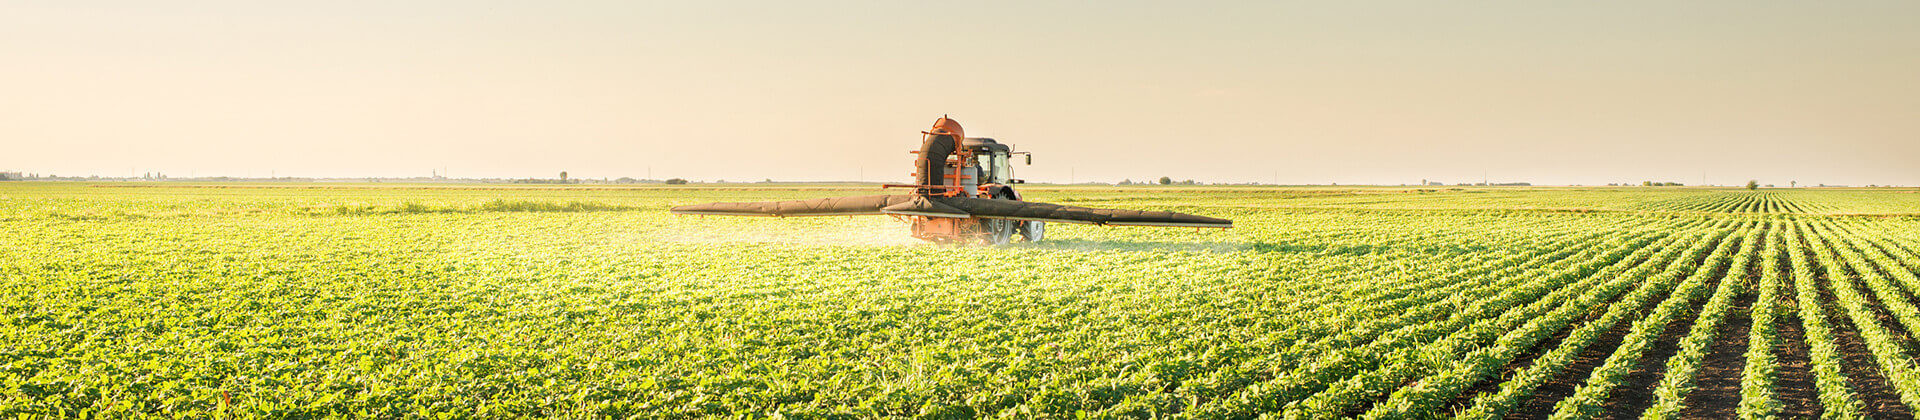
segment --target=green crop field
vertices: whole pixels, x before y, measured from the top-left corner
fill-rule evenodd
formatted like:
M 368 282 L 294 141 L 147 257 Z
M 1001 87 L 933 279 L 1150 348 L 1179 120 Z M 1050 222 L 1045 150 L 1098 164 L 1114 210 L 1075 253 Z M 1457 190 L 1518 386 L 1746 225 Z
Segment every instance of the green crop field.
M 1232 230 L 1051 225 L 1045 242 L 992 247 L 934 246 L 910 239 L 905 224 L 886 217 L 738 218 L 668 215 L 666 206 L 712 201 L 751 201 L 875 193 L 872 187 L 743 184 L 635 187 L 360 184 L 12 183 L 0 190 L 0 417 L 706 417 L 1099 417 L 1286 418 L 1905 417 L 1920 406 L 1920 192 L 1912 189 L 1479 188 L 1033 187 L 1031 199 L 1061 204 L 1177 211 L 1235 220 Z

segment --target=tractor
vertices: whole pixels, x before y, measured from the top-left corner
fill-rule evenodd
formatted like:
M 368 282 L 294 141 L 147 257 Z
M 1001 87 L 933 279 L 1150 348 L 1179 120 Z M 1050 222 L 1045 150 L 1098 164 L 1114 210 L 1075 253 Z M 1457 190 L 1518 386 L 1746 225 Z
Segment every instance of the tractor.
M 1216 228 L 1232 228 L 1231 220 L 1171 212 L 1087 208 L 1025 201 L 1015 186 L 1025 182 L 1013 177 L 1012 158 L 1021 154 L 1030 166 L 1033 157 L 990 138 L 966 137 L 960 123 L 944 116 L 923 132 L 921 150 L 916 150 L 914 184 L 884 184 L 883 188 L 912 188 L 912 193 L 762 202 L 725 202 L 672 207 L 673 214 L 791 217 L 814 216 L 890 215 L 911 221 L 913 237 L 935 243 L 993 245 L 1006 244 L 1015 240 L 1039 241 L 1045 238 L 1045 224 L 1051 222 L 1119 226 L 1150 226 Z

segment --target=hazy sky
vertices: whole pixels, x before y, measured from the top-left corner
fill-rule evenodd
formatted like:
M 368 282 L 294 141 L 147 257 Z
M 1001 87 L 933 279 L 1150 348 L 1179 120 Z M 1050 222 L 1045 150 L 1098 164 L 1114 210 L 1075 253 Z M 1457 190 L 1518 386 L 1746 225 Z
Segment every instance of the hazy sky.
M 1519 181 L 1560 184 L 1659 180 L 1720 182 L 1920 185 L 1920 2 L 1701 1 L 955 2 L 531 2 L 521 1 L 168 2 L 0 1 L 0 169 L 71 175 L 164 171 L 170 175 L 423 176 L 442 166 L 460 177 L 644 176 L 739 180 L 907 180 L 920 131 L 943 113 L 963 122 L 970 135 L 996 137 L 1037 155 L 1020 176 L 1041 181 L 1140 179 L 1165 175 L 1219 182 L 1352 183 Z

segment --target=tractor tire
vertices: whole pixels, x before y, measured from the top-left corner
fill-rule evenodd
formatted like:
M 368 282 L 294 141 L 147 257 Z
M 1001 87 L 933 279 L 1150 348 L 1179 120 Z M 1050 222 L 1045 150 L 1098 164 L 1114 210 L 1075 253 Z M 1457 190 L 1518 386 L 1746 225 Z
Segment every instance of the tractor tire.
M 1044 239 L 1045 226 L 1044 222 L 1038 221 L 1020 221 L 1015 228 L 1015 232 L 1021 237 L 1022 242 L 1038 242 Z
M 988 234 L 984 240 L 986 245 L 1003 245 L 1009 243 L 1015 231 L 1019 221 L 1000 219 L 987 219 L 982 222 Z
M 1024 221 L 1006 220 L 1012 224 L 1011 234 L 1020 236 L 1020 242 L 1037 242 L 1043 240 L 1045 231 L 1044 222 L 1036 221 Z M 995 198 L 1023 201 L 1019 193 L 1011 185 L 992 185 L 988 189 Z M 1002 243 L 1009 242 L 1013 238 L 1009 237 L 1009 241 L 1003 241 Z
M 1003 245 L 1011 242 L 1013 237 L 1026 223 L 1022 221 L 1006 219 L 987 219 L 982 221 L 983 227 L 989 234 L 984 240 L 986 245 Z M 987 189 L 989 198 L 994 199 L 1010 200 L 1019 201 L 1019 196 L 1010 186 L 1000 185 L 989 185 Z

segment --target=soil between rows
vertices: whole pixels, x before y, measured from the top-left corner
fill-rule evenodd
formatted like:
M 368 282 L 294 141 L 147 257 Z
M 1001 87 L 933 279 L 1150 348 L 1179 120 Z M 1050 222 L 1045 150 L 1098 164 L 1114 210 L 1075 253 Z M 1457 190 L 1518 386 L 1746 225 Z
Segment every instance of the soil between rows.
M 1615 295 L 1603 304 L 1597 305 L 1589 312 L 1531 348 L 1499 370 L 1499 374 L 1490 379 L 1481 381 L 1468 388 L 1445 405 L 1447 412 L 1458 412 L 1471 406 L 1473 399 L 1483 393 L 1498 391 L 1501 383 L 1518 371 L 1527 368 L 1537 359 L 1552 349 L 1559 347 L 1572 331 L 1602 315 L 1604 310 L 1632 292 L 1628 291 Z M 1633 265 L 1645 264 L 1652 256 L 1646 256 L 1634 261 Z
M 1793 290 L 1781 291 L 1780 304 L 1785 316 L 1777 318 L 1780 342 L 1773 350 L 1778 364 L 1776 390 L 1782 406 L 1781 418 L 1815 418 L 1825 411 L 1818 398 L 1817 386 L 1810 357 L 1810 352 L 1795 304 L 1792 300 Z
M 1745 353 L 1750 349 L 1752 318 L 1751 310 L 1760 292 L 1756 289 L 1764 271 L 1778 268 L 1765 266 L 1767 245 L 1777 232 L 1763 232 L 1758 243 L 1751 244 L 1751 255 L 1744 278 L 1737 280 L 1746 284 L 1745 291 L 1736 297 L 1714 341 L 1696 373 L 1695 388 L 1687 397 L 1684 409 L 1679 413 L 1682 418 L 1734 418 L 1742 397 L 1741 381 L 1746 365 Z
M 1779 273 L 1782 282 L 1778 286 L 1775 305 L 1779 306 L 1781 316 L 1775 319 L 1780 341 L 1772 350 L 1778 364 L 1776 371 L 1776 393 L 1782 405 L 1780 416 L 1784 418 L 1812 418 L 1820 416 L 1825 408 L 1818 398 L 1818 389 L 1811 362 L 1810 347 L 1806 339 L 1796 297 L 1791 261 L 1789 255 L 1792 245 L 1782 241 L 1788 247 L 1777 251 L 1776 264 L 1772 269 Z
M 1688 396 L 1685 409 L 1679 415 L 1683 418 L 1734 418 L 1741 399 L 1741 381 L 1745 366 L 1745 354 L 1748 350 L 1752 321 L 1750 310 L 1757 297 L 1755 291 L 1749 290 L 1737 298 L 1697 373 L 1695 388 Z M 1750 274 L 1750 279 L 1758 276 Z
M 1498 391 L 1502 383 L 1518 371 L 1530 367 L 1536 359 L 1552 349 L 1558 348 L 1573 330 L 1596 317 L 1598 313 L 1589 313 L 1580 320 L 1565 328 L 1537 344 L 1522 355 L 1501 368 L 1498 375 L 1490 379 L 1482 381 L 1470 387 L 1446 405 L 1448 412 L 1456 413 L 1472 406 L 1473 399 L 1483 393 Z M 1608 305 L 1597 306 L 1601 309 L 1613 303 L 1608 301 Z
M 1560 374 L 1545 382 L 1533 392 L 1532 396 L 1505 416 L 1510 419 L 1532 419 L 1545 418 L 1553 414 L 1555 404 L 1571 395 L 1620 345 L 1636 320 L 1646 315 L 1662 301 L 1671 296 L 1672 289 L 1650 298 L 1628 316 L 1621 320 L 1573 358 L 1572 362 Z M 1508 366 L 1508 371 L 1523 369 L 1550 348 L 1540 348 L 1534 353 L 1524 358 L 1526 365 Z M 1711 239 L 1712 243 L 1706 245 L 1710 250 L 1731 235 L 1724 233 Z M 1695 265 L 1702 264 L 1712 255 L 1709 251 L 1691 259 Z M 1562 340 L 1573 329 L 1586 322 L 1572 324 L 1560 334 Z M 1594 309 L 1602 313 L 1612 302 L 1607 305 L 1599 305 Z M 1618 299 L 1632 293 L 1627 290 L 1614 298 Z M 1690 244 L 1671 244 L 1667 246 L 1687 246 Z M 1668 261 L 1668 267 L 1677 262 Z M 1598 317 L 1591 313 L 1589 318 Z
M 1843 280 L 1843 285 L 1851 287 L 1869 300 L 1866 305 L 1883 328 L 1892 334 L 1902 350 L 1910 356 L 1915 344 L 1913 337 L 1904 325 L 1898 322 L 1893 315 L 1881 302 L 1887 300 L 1902 300 L 1913 302 L 1912 296 L 1903 295 L 1898 286 L 1892 287 L 1897 295 L 1891 297 L 1883 296 L 1867 286 L 1865 276 L 1868 269 L 1877 275 L 1884 276 L 1888 273 L 1878 269 L 1877 264 L 1868 261 L 1866 267 L 1857 266 L 1840 260 L 1839 269 L 1848 278 Z M 1825 242 L 1827 246 L 1837 258 L 1842 245 L 1855 252 L 1862 252 L 1846 243 L 1835 243 L 1841 239 L 1835 239 Z M 1828 283 L 1834 287 L 1842 286 Z
M 1497 389 L 1498 381 L 1484 380 L 1466 390 L 1447 405 L 1449 412 L 1457 411 L 1471 402 L 1472 397 L 1488 389 Z M 1392 397 L 1392 393 L 1383 393 L 1368 401 L 1355 407 L 1344 415 L 1353 416 L 1367 412 L 1377 405 L 1385 402 Z M 1570 334 L 1568 333 L 1580 323 L 1576 322 L 1561 330 L 1544 342 L 1554 346 Z M 1516 359 L 1516 362 L 1523 361 L 1529 362 L 1545 351 L 1537 344 L 1528 354 Z M 1497 377 L 1505 377 L 1511 374 L 1512 370 L 1522 368 L 1527 365 L 1509 363 Z M 1604 308 L 1629 293 L 1623 292 L 1612 297 L 1605 304 L 1599 305 L 1595 308 Z M 1600 314 L 1596 311 L 1586 315 L 1581 319 L 1589 319 Z M 1549 260 L 1544 263 L 1550 264 L 1562 261 L 1565 257 Z M 1623 256 L 1618 259 L 1607 260 L 1609 265 L 1627 257 Z M 1636 265 L 1647 261 L 1643 258 L 1635 261 Z M 1417 378 L 1407 381 L 1411 383 L 1421 380 Z M 1582 281 L 1592 278 L 1590 276 L 1575 281 Z M 1401 386 L 1408 386 L 1404 382 Z
M 1505 417 L 1511 419 L 1530 419 L 1545 418 L 1552 414 L 1556 403 L 1572 395 L 1576 388 L 1585 382 L 1588 376 L 1624 341 L 1624 336 L 1632 329 L 1632 319 L 1623 319 L 1575 357 L 1572 363 L 1553 379 L 1546 381 L 1536 390 L 1528 401 L 1520 405 Z M 1643 314 L 1659 301 L 1653 298 L 1652 301 L 1634 311 Z
M 1607 400 L 1601 404 L 1603 418 L 1637 418 L 1655 399 L 1654 393 L 1666 372 L 1666 361 L 1679 351 L 1680 344 L 1699 320 L 1700 310 L 1721 284 L 1729 269 L 1728 265 L 1721 265 L 1711 272 L 1699 295 L 1694 297 L 1657 338 L 1633 365 L 1632 371 L 1624 377 L 1621 385 L 1615 388 Z
M 1913 419 L 1912 414 L 1899 400 L 1889 383 L 1882 375 L 1870 350 L 1859 335 L 1857 328 L 1845 315 L 1837 303 L 1831 289 L 1834 285 L 1817 259 L 1809 255 L 1809 261 L 1819 295 L 1818 299 L 1827 317 L 1826 321 L 1832 326 L 1836 348 L 1841 358 L 1841 370 L 1851 388 L 1860 398 L 1864 406 L 1864 414 L 1873 418 Z M 1804 243 L 1800 250 L 1811 253 L 1812 249 L 1806 248 Z

